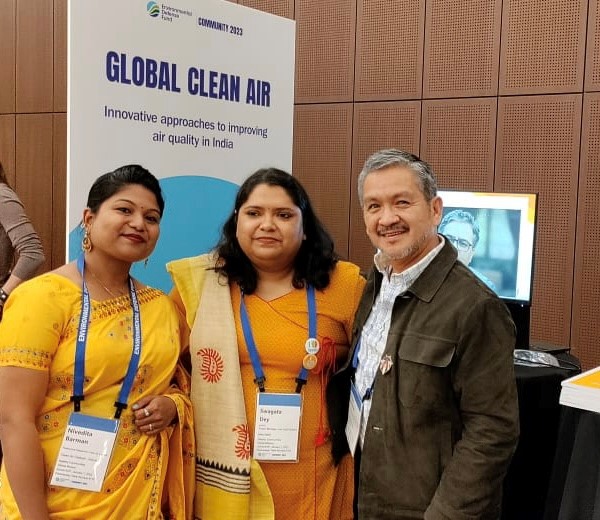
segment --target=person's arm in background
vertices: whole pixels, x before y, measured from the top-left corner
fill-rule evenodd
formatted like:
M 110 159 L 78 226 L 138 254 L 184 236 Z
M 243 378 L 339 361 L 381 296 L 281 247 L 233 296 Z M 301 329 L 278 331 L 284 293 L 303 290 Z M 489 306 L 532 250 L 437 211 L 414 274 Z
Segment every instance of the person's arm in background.
M 4 453 L 3 463 L 10 482 L 12 491 L 23 519 L 44 520 L 49 519 L 45 491 L 46 486 L 43 454 L 36 425 L 36 417 L 43 404 L 48 384 L 48 372 L 10 366 L 0 367 L 0 436 Z
M 6 187 L 2 192 L 0 199 L 0 224 L 4 229 L 9 238 L 17 258 L 16 262 L 9 277 L 0 288 L 0 317 L 2 307 L 7 297 L 21 282 L 30 278 L 35 275 L 45 260 L 41 242 L 24 210 L 22 203 L 10 188 Z

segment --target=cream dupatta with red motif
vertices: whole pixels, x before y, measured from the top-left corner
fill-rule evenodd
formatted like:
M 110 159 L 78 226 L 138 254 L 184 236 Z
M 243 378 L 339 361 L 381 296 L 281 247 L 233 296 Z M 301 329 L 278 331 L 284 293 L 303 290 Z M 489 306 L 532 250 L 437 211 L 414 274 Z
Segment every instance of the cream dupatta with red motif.
M 193 405 L 197 445 L 195 515 L 203 520 L 274 520 L 273 500 L 263 473 L 258 462 L 251 458 L 249 437 L 240 370 L 237 340 L 229 284 L 214 271 L 215 259 L 211 254 L 197 257 L 178 260 L 167 265 L 185 308 L 187 322 L 190 329 L 190 352 L 192 360 L 192 376 L 191 397 Z

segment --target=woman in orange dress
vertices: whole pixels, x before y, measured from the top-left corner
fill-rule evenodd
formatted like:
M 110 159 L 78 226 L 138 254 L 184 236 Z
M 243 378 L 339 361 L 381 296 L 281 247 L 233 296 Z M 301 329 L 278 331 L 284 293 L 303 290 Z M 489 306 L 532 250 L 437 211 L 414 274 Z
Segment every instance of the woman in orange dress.
M 336 467 L 332 459 L 324 392 L 329 374 L 347 357 L 354 313 L 365 284 L 357 266 L 337 260 L 332 240 L 315 215 L 304 188 L 288 173 L 273 168 L 260 170 L 243 182 L 236 198 L 234 210 L 225 224 L 215 253 L 171 262 L 168 267 L 175 284 L 173 298 L 185 312 L 190 330 L 190 351 L 192 362 L 192 394 L 197 438 L 195 514 L 204 520 L 221 519 L 352 519 L 353 465 L 348 456 Z

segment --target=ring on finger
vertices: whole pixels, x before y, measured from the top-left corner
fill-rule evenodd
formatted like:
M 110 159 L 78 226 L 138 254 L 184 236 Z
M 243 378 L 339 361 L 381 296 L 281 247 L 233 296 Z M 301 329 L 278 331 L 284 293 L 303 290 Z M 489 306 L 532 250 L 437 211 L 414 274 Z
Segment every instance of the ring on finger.
M 148 412 L 147 408 L 143 408 L 143 410 L 145 417 L 149 417 L 151 415 L 149 411 Z
M 149 430 L 152 431 L 153 431 L 153 426 L 151 422 L 149 425 Z

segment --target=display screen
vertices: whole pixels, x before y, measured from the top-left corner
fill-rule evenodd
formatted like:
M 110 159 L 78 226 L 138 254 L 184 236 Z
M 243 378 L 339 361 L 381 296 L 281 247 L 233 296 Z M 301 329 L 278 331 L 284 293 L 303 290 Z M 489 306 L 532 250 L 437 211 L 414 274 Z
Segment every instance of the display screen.
M 458 251 L 459 259 L 464 263 L 485 283 L 502 298 L 507 300 L 530 303 L 532 294 L 536 224 L 537 194 L 503 193 L 489 193 L 440 190 L 438 194 L 443 200 L 443 218 L 437 230 L 449 239 Z

